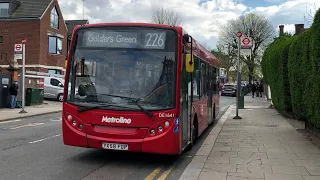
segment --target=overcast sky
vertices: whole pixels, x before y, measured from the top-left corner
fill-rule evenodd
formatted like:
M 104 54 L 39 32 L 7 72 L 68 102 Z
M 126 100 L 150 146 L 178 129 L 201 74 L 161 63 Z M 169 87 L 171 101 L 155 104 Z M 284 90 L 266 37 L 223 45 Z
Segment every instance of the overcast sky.
M 151 18 L 151 9 L 161 6 L 169 9 L 173 9 L 182 15 L 183 21 L 183 27 L 200 42 L 205 42 L 212 48 L 216 48 L 220 25 L 225 23 L 229 20 L 237 18 L 247 12 L 256 12 L 261 13 L 268 17 L 277 31 L 278 29 L 278 24 L 285 24 L 285 31 L 294 31 L 294 24 L 303 23 L 309 28 L 310 21 L 305 21 L 303 17 L 307 11 L 314 16 L 315 8 L 320 8 L 320 0 L 85 0 L 85 19 L 89 19 L 90 23 L 111 22 L 149 22 Z M 65 20 L 82 19 L 82 0 L 59 0 L 63 15 Z

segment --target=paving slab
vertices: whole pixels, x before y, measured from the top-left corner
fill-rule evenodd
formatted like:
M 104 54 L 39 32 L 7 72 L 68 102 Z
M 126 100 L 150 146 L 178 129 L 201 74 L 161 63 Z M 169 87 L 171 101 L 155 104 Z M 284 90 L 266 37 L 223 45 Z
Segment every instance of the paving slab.
M 23 109 L 19 108 L 11 109 L 8 108 L 0 109 L 0 122 L 2 121 L 6 121 L 24 118 L 42 115 L 55 113 L 62 112 L 62 104 L 61 102 L 49 101 L 44 101 L 44 103 L 39 105 L 25 106 L 25 108 L 24 108 L 27 113 L 18 113 Z
M 198 152 L 194 159 L 183 173 L 180 179 L 185 179 L 190 173 L 190 169 L 194 173 L 188 178 L 208 180 L 214 179 L 231 180 L 312 180 L 320 180 L 320 149 L 315 146 L 311 143 L 298 131 L 292 126 L 289 121 L 281 116 L 276 110 L 268 108 L 268 103 L 262 99 L 256 98 L 252 100 L 246 97 L 245 101 L 252 101 L 252 105 L 247 105 L 252 109 L 238 110 L 242 120 L 234 120 L 233 117 L 236 113 L 235 106 L 230 106 L 223 117 L 218 121 L 218 126 L 214 127 L 210 133 L 216 136 L 209 135 Z

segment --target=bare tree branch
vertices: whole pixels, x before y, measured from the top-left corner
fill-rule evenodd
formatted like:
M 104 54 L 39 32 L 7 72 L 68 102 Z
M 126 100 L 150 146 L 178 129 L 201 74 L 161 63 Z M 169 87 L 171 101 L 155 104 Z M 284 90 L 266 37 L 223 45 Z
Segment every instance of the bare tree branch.
M 201 43 L 203 47 L 204 47 L 209 51 L 213 50 L 212 49 L 210 45 L 209 45 L 207 41 L 204 41 Z
M 273 40 L 275 36 L 275 30 L 270 22 L 267 18 L 262 15 L 257 14 L 253 13 L 250 13 L 245 15 L 242 19 L 232 20 L 230 21 L 221 28 L 222 30 L 219 35 L 219 43 L 220 43 L 226 46 L 230 45 L 234 49 L 231 51 L 237 54 L 238 46 L 238 39 L 235 34 L 239 31 L 241 31 L 245 37 L 250 37 L 253 39 L 252 56 L 241 56 L 241 60 L 246 64 L 249 70 L 249 81 L 251 84 L 252 80 L 253 74 L 255 67 L 259 66 L 261 57 L 265 49 Z
M 307 5 L 306 7 L 306 10 L 304 14 L 303 15 L 303 19 L 306 25 L 309 25 L 307 26 L 311 25 L 314 19 L 314 16 L 316 12 L 319 7 L 318 8 L 315 2 L 313 6 L 313 7 L 308 9 Z
M 159 7 L 159 8 L 153 10 L 152 12 L 151 21 L 152 23 L 161 24 L 165 24 L 174 26 L 175 25 L 182 25 L 183 19 L 182 21 L 182 17 L 180 14 L 173 10 L 164 9 L 163 7 Z

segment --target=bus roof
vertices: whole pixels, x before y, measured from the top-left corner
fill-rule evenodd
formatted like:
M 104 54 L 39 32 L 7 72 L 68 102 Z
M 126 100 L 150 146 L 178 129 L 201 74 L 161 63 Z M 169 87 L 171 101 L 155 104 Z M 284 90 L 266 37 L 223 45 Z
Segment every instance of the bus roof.
M 170 29 L 174 29 L 178 31 L 182 36 L 184 32 L 185 32 L 181 26 L 172 26 L 164 24 L 143 23 L 130 22 L 112 22 L 108 23 L 102 23 L 90 24 L 78 25 L 74 28 L 74 32 L 78 29 L 82 27 L 94 27 L 113 26 L 134 26 L 149 27 L 153 27 Z M 193 55 L 194 55 L 213 65 L 217 67 L 220 67 L 220 61 L 207 49 L 196 40 L 192 37 L 193 42 L 192 46 L 193 50 Z M 191 43 L 187 45 L 187 50 L 190 50 L 190 47 Z
M 211 64 L 217 67 L 220 67 L 220 61 L 208 50 L 201 44 L 196 40 L 193 38 L 192 37 L 193 43 L 192 42 L 193 55 L 194 55 Z M 190 50 L 191 46 L 191 43 L 187 44 L 187 50 Z

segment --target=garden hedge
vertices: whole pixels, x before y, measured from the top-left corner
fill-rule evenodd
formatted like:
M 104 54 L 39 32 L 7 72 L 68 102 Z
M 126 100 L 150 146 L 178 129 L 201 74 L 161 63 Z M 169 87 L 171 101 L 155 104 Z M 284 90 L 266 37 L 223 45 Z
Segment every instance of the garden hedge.
M 292 112 L 296 118 L 304 120 L 320 128 L 320 10 L 318 10 L 315 16 L 312 26 L 299 35 L 280 34 L 266 50 L 263 56 L 261 64 L 262 66 L 262 72 L 266 81 L 270 85 L 271 91 L 271 97 L 274 104 L 274 107 L 283 112 Z

